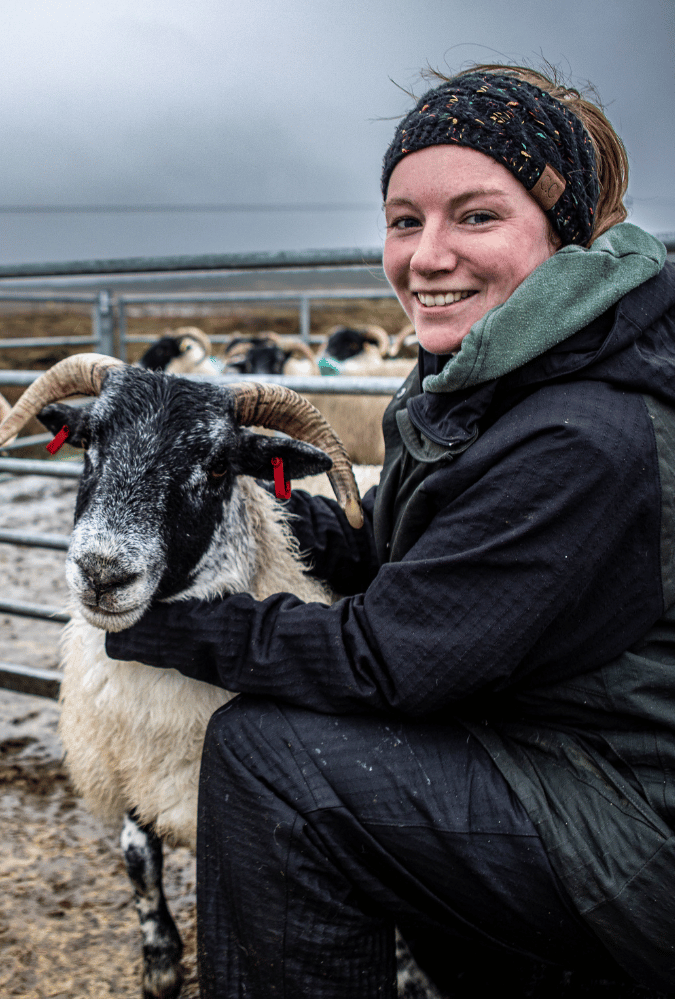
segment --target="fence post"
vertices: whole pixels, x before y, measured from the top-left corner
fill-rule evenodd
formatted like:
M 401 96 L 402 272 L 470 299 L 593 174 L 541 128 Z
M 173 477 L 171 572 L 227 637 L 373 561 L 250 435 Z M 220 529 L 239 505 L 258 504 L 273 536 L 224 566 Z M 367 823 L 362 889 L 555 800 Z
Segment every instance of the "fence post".
M 110 292 L 102 289 L 98 294 L 94 308 L 94 328 L 93 332 L 98 350 L 101 354 L 113 356 L 114 352 L 114 317 Z
M 127 342 L 126 338 L 127 330 L 125 305 L 123 300 L 118 299 L 117 308 L 118 306 L 118 328 L 119 350 L 119 358 L 126 363 L 127 361 Z
M 307 343 L 309 343 L 310 337 L 310 299 L 305 296 L 301 296 L 300 300 L 299 309 L 300 335 L 301 339 Z

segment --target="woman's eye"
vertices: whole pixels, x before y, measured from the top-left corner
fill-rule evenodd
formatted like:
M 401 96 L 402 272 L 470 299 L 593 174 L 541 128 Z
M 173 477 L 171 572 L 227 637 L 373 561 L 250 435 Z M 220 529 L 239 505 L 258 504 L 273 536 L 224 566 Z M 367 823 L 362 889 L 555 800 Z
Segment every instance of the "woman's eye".
M 495 220 L 495 216 L 486 212 L 475 212 L 465 217 L 464 221 L 472 225 L 478 225 Z
M 421 224 L 418 219 L 411 217 L 404 217 L 400 218 L 394 219 L 389 223 L 388 228 L 398 230 L 402 230 L 419 226 Z

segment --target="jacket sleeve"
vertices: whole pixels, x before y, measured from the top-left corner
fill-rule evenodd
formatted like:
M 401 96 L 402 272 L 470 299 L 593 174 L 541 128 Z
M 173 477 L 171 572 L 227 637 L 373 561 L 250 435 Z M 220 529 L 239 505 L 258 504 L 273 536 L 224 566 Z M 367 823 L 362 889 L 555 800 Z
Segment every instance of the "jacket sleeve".
M 477 442 L 465 471 L 440 471 L 425 480 L 426 505 L 431 512 L 426 528 L 401 561 L 383 565 L 364 593 L 346 597 L 332 606 L 305 604 L 289 594 L 277 594 L 259 603 L 246 594 L 214 602 L 187 601 L 179 606 L 156 605 L 134 628 L 108 637 L 108 655 L 178 669 L 186 675 L 236 691 L 272 696 L 325 713 L 394 709 L 415 717 L 443 709 L 473 695 L 498 692 L 534 673 L 544 682 L 566 670 L 580 671 L 616 656 L 641 637 L 663 611 L 659 575 L 659 495 L 644 406 L 638 396 L 627 417 L 605 420 L 601 407 L 578 422 L 563 419 L 527 430 L 523 419 L 503 443 Z

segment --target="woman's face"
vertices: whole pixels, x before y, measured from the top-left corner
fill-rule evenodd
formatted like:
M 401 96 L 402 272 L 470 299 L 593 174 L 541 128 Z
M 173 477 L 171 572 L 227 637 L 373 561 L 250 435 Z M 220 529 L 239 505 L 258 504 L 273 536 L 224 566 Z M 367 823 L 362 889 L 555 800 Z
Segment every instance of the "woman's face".
M 524 279 L 555 252 L 555 236 L 543 211 L 509 170 L 481 152 L 467 147 L 441 145 L 428 147 L 403 157 L 391 174 L 385 205 L 387 232 L 384 249 L 384 271 L 416 331 L 419 342 L 427 351 L 437 354 L 456 352 L 472 325 L 490 309 L 506 301 Z

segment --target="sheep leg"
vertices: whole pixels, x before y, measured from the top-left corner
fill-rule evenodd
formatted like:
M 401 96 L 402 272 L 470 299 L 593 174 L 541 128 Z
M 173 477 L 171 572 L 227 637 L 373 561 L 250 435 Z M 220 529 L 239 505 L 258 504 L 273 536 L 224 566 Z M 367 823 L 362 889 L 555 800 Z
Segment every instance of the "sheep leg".
M 181 939 L 167 906 L 162 885 L 162 870 L 163 860 L 161 840 L 150 826 L 141 826 L 133 812 L 126 814 L 121 836 L 121 843 L 128 875 L 134 887 L 135 904 L 139 916 L 143 942 L 143 999 L 176 999 L 182 986 L 183 976 L 180 963 L 183 947 Z
M 425 973 L 417 964 L 403 938 L 397 929 L 396 934 L 397 988 L 398 999 L 450 999 L 439 991 Z

